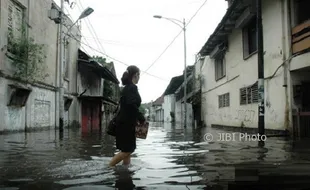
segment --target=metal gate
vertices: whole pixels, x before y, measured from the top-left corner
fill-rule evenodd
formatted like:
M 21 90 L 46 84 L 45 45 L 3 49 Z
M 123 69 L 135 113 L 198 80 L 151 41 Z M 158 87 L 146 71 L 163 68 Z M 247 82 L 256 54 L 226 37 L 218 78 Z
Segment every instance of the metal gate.
M 294 136 L 297 137 L 310 137 L 310 112 L 303 112 L 299 110 L 295 110 L 293 113 L 293 124 Z

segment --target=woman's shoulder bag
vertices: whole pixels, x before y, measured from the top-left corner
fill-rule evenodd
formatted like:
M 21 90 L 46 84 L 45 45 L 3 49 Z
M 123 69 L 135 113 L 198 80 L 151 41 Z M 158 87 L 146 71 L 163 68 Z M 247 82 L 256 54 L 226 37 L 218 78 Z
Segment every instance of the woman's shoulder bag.
M 120 107 L 121 101 L 119 101 L 119 103 L 116 109 L 113 113 L 114 115 L 112 119 L 108 124 L 106 131 L 106 133 L 112 136 L 116 136 L 117 119 L 117 115 L 118 116 L 120 111 Z

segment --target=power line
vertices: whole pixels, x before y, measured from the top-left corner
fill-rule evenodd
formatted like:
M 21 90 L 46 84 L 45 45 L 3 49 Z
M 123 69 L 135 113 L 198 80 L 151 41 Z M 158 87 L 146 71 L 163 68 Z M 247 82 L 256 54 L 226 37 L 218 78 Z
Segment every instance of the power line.
M 81 13 L 82 13 L 81 7 L 80 9 L 78 2 L 77 4 L 77 2 L 76 0 L 75 5 L 76 3 L 77 7 Z M 90 46 L 90 45 L 87 40 L 86 38 L 83 37 L 81 38 L 84 38 L 84 39 L 88 46 Z M 93 35 L 87 24 L 86 22 L 86 26 L 91 33 L 91 35 Z M 97 43 L 97 45 L 100 50 L 100 47 L 98 45 Z M 86 19 L 87 19 L 87 18 L 86 17 Z
M 155 60 L 146 70 L 147 72 L 161 57 L 169 48 L 179 36 L 183 31 L 182 29 L 173 39 L 164 50 Z M 205 0 L 203 4 L 201 5 L 190 19 L 185 26 L 187 27 L 193 19 L 198 13 L 201 9 L 207 2 L 209 0 Z
M 86 25 L 89 30 L 90 31 L 92 36 L 94 37 L 95 36 L 95 41 L 98 46 L 99 50 L 101 47 L 101 49 L 105 54 L 106 52 L 101 43 L 97 38 L 98 38 L 97 34 L 93 26 L 89 20 L 88 16 L 86 19 Z M 79 8 L 81 5 L 82 10 L 84 10 L 84 8 L 80 0 L 78 0 L 78 1 L 80 5 L 80 6 L 77 4 L 78 7 L 81 12 L 81 9 Z M 93 35 L 94 33 L 94 36 Z
M 98 42 L 104 53 L 106 53 L 105 49 L 102 45 L 102 44 L 99 40 L 99 38 L 92 24 L 88 18 L 86 18 L 88 23 L 89 23 L 90 26 L 93 31 L 97 41 L 98 41 Z M 84 9 L 82 4 L 80 0 L 79 1 L 82 8 L 83 9 Z
M 105 53 L 102 52 L 96 49 L 91 46 L 88 45 L 75 37 L 76 36 L 70 35 L 68 33 L 68 36 L 74 39 L 80 43 L 93 50 L 94 51 L 103 55 L 110 59 L 120 63 L 126 66 L 128 66 L 130 65 L 126 63 L 110 56 Z M 145 71 L 141 70 L 142 73 L 148 74 L 148 75 L 158 79 L 162 80 L 166 82 L 168 82 L 168 80 L 164 79 L 149 73 Z

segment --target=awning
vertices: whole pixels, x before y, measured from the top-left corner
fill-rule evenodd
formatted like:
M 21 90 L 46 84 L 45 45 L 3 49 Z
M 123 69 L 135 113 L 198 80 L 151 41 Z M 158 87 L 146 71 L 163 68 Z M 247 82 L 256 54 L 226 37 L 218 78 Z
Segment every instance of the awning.
M 114 83 L 118 84 L 120 83 L 117 78 L 113 73 L 109 71 L 110 70 L 99 63 L 95 61 L 90 61 L 91 57 L 81 50 L 79 48 L 79 54 L 78 63 L 79 71 L 83 71 L 84 69 L 82 68 L 88 68 L 93 72 L 97 74 L 102 77 L 102 78 L 113 82 Z
M 118 103 L 106 97 L 102 96 L 79 96 L 78 98 L 79 100 L 83 100 L 98 101 L 102 101 L 104 103 L 109 103 L 114 105 L 118 105 Z
M 182 74 L 181 76 L 177 76 L 172 78 L 169 84 L 164 93 L 164 95 L 167 95 L 174 94 L 176 90 L 180 87 L 184 80 L 184 76 Z

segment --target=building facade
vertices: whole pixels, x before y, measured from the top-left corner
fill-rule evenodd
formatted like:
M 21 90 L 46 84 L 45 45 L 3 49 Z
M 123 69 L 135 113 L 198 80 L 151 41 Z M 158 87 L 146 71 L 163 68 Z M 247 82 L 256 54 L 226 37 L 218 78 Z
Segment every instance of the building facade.
M 201 88 L 202 112 L 204 116 L 204 120 L 207 126 L 227 126 L 252 128 L 257 129 L 258 125 L 258 72 L 256 14 L 256 6 L 255 1 L 229 1 L 229 6 L 226 14 L 218 26 L 200 51 L 200 55 L 204 60 L 201 70 L 201 77 L 204 82 Z M 271 130 L 296 132 L 305 127 L 297 126 L 296 122 L 297 118 L 294 115 L 295 110 L 301 110 L 305 112 L 309 110 L 308 101 L 306 97 L 310 96 L 307 84 L 310 79 L 309 71 L 310 63 L 310 55 L 308 52 L 310 45 L 309 21 L 310 17 L 309 12 L 304 8 L 309 6 L 309 1 L 282 0 L 272 0 L 274 1 L 263 0 L 262 3 L 264 58 L 264 81 L 265 91 L 264 95 L 265 105 L 265 129 Z
M 175 109 L 175 95 L 173 94 L 169 94 L 171 95 L 166 95 L 164 96 L 164 100 L 162 106 L 164 113 L 164 114 L 163 118 L 164 122 L 173 122 L 173 116 L 171 115 L 174 115 Z
M 72 125 L 79 126 L 85 123 L 82 118 L 83 112 L 81 104 L 81 95 L 85 89 L 82 83 L 80 71 L 78 67 L 81 63 L 77 61 L 81 56 L 80 45 L 81 35 L 79 26 L 75 25 L 73 27 L 73 22 L 64 14 L 63 31 L 60 30 L 59 18 L 51 19 L 50 14 L 52 9 L 59 11 L 61 10 L 52 0 L 44 1 L 12 0 L 1 0 L 0 41 L 0 122 L 0 132 L 13 131 L 25 131 L 34 129 L 51 128 L 59 128 L 59 121 L 60 79 L 63 80 L 64 94 L 64 126 L 67 127 Z M 118 81 L 105 69 L 101 69 L 104 74 L 100 75 L 100 83 L 103 76 L 109 80 Z M 63 73 L 60 75 L 60 50 L 61 40 L 63 43 Z M 63 39 L 59 39 L 60 31 L 65 34 Z M 98 93 L 92 89 L 90 94 Z
M 53 1 L 1 0 L 0 45 L 1 49 L 0 66 L 0 120 L 5 122 L 0 122 L 0 131 L 17 131 L 26 130 L 34 128 L 42 128 L 59 126 L 57 89 L 59 85 L 58 76 L 59 72 L 58 68 L 59 40 L 59 26 L 49 19 L 48 13 L 51 8 Z M 65 61 L 65 78 L 66 100 L 71 98 L 71 92 L 75 92 L 75 85 L 74 78 L 76 71 L 77 48 L 79 47 L 79 42 L 69 37 L 64 52 L 67 58 Z M 66 126 L 74 122 L 77 116 L 75 111 L 71 111 L 67 105 L 65 120 Z M 72 34 L 80 36 L 77 27 L 72 27 Z M 67 25 L 73 24 L 71 20 L 66 17 L 64 22 Z M 25 52 L 27 47 L 31 47 L 28 54 L 25 58 Z M 71 106 L 72 101 L 69 101 Z

